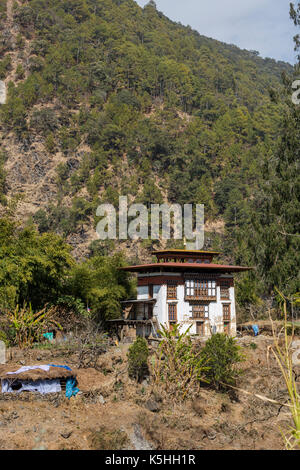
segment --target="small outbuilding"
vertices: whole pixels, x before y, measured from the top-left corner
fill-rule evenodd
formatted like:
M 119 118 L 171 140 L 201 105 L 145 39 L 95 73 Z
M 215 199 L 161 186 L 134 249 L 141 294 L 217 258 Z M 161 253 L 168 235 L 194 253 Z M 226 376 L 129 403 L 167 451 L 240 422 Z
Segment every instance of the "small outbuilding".
M 34 392 L 42 394 L 65 392 L 67 397 L 74 395 L 79 391 L 76 387 L 76 372 L 69 367 L 65 365 L 46 364 L 42 365 L 24 366 L 18 369 L 8 365 L 0 367 L 0 380 L 2 393 L 12 393 L 17 394 L 23 392 Z

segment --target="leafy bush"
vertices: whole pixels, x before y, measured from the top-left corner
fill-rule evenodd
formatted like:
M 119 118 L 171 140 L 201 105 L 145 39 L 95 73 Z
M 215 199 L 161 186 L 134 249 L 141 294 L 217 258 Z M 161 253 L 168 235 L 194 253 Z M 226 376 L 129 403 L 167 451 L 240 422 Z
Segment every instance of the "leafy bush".
M 34 111 L 31 118 L 30 125 L 33 128 L 38 132 L 40 132 L 45 135 L 53 131 L 57 128 L 58 124 L 56 114 L 54 110 L 50 108 L 46 108 Z
M 25 71 L 21 64 L 18 64 L 16 70 L 16 75 L 17 79 L 21 80 L 22 79 L 23 79 L 25 75 Z
M 55 304 L 56 306 L 60 306 L 65 308 L 69 311 L 71 311 L 78 315 L 83 315 L 81 316 L 86 317 L 88 316 L 88 312 L 82 300 L 78 298 L 69 295 L 65 295 L 65 296 L 60 297 L 56 300 Z
M 138 381 L 141 381 L 148 372 L 148 360 L 149 352 L 147 342 L 144 338 L 138 337 L 131 347 L 129 348 L 128 357 L 128 371 L 129 377 L 133 378 Z
M 201 356 L 204 361 L 207 368 L 205 371 L 205 377 L 209 384 L 218 389 L 226 388 L 226 385 L 233 385 L 241 372 L 234 367 L 244 359 L 240 351 L 240 347 L 233 338 L 229 337 L 223 333 L 217 333 L 207 340 L 205 347 L 201 350 Z
M 6 333 L 5 332 L 0 330 L 0 341 L 3 341 L 6 347 L 10 346 L 9 345 L 9 339 Z
M 8 55 L 1 61 L 0 62 L 0 79 L 3 80 L 6 76 L 8 72 L 11 68 L 11 59 L 10 55 Z

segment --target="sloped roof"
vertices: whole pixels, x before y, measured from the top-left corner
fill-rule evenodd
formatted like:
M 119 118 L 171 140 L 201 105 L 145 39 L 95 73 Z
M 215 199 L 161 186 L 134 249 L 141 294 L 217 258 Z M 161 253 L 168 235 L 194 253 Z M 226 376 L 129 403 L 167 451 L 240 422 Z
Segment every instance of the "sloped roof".
M 231 272 L 239 272 L 248 271 L 254 269 L 253 267 L 238 266 L 224 265 L 209 263 L 200 263 L 164 262 L 162 263 L 156 263 L 140 265 L 130 266 L 119 268 L 122 270 L 132 272 L 145 272 L 149 271 L 154 272 L 166 271 L 168 269 L 180 271 L 197 271 L 201 272 L 208 271 Z

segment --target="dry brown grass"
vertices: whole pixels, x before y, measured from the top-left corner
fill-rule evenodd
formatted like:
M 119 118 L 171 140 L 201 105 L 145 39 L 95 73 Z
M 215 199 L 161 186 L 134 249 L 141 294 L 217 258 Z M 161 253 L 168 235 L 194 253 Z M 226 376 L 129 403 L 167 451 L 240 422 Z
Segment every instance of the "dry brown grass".
M 89 437 L 90 447 L 93 450 L 120 450 L 124 449 L 128 446 L 129 440 L 127 435 L 125 431 L 118 429 L 111 430 L 105 427 L 106 426 L 101 426 L 99 430 L 96 431 L 92 431 Z

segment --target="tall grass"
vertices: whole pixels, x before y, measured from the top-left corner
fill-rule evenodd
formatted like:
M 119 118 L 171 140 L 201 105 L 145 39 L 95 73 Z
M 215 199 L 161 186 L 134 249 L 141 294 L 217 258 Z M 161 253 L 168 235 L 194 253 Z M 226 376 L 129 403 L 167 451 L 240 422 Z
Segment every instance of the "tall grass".
M 273 353 L 282 374 L 289 396 L 289 407 L 293 424 L 286 432 L 282 432 L 286 449 L 289 450 L 300 448 L 300 398 L 293 370 L 292 349 L 292 345 L 294 338 L 294 333 L 292 330 L 292 334 L 289 338 L 288 332 L 287 307 L 287 300 L 282 293 L 277 290 L 278 293 L 282 302 L 282 307 L 284 318 L 284 341 L 283 346 L 280 341 L 280 334 L 277 335 L 273 327 L 273 332 L 274 344 L 271 349 L 272 353 Z M 299 298 L 297 295 L 296 299 L 296 303 L 299 303 Z

